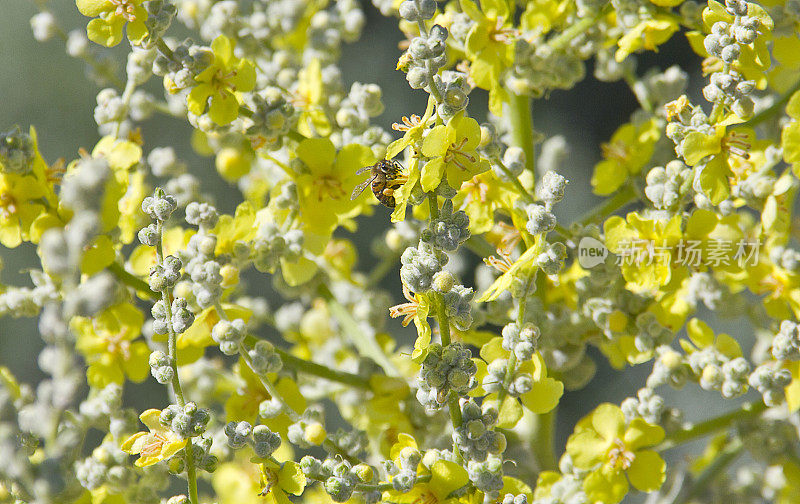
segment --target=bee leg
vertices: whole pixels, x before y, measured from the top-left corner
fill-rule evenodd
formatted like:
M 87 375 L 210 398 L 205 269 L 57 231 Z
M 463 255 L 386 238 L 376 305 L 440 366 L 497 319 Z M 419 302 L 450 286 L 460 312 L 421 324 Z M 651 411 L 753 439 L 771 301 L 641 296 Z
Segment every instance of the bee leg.
M 393 196 L 394 190 L 393 188 L 385 188 L 382 192 L 385 196 L 389 197 Z

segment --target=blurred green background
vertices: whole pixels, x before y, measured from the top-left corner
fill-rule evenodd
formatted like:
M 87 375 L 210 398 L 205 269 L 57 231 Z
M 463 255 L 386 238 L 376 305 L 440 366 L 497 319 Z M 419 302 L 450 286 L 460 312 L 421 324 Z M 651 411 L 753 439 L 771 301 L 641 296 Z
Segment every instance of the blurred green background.
M 86 77 L 83 63 L 66 55 L 60 38 L 41 44 L 32 37 L 29 19 L 37 11 L 33 3 L 25 0 L 4 0 L 4 14 L 0 19 L 0 132 L 18 124 L 25 130 L 31 124 L 37 128 L 42 153 L 49 163 L 62 156 L 68 161 L 75 158 L 80 147 L 90 149 L 99 138 L 92 115 L 98 88 Z M 557 212 L 561 221 L 566 224 L 598 201 L 590 192 L 589 181 L 593 164 L 599 159 L 601 146 L 638 106 L 632 94 L 623 83 L 602 83 L 594 80 L 589 67 L 587 79 L 571 91 L 554 91 L 548 99 L 534 102 L 534 125 L 547 136 L 563 134 L 573 149 L 561 171 L 570 181 L 566 197 Z M 387 129 L 402 116 L 425 111 L 426 93 L 409 89 L 402 73 L 394 69 L 400 51 L 397 46 L 402 37 L 395 20 L 382 18 L 369 2 L 363 2 L 368 20 L 361 40 L 344 48 L 341 66 L 346 86 L 356 81 L 378 83 L 382 88 L 386 111 L 377 121 Z M 648 364 L 627 369 L 624 373 L 612 372 L 599 356 L 598 377 L 584 390 L 567 394 L 560 408 L 557 446 L 561 447 L 575 420 L 602 401 L 619 402 L 642 386 L 652 365 Z M 188 147 L 189 128 L 185 122 L 158 117 L 143 126 L 146 151 L 168 143 L 174 146 L 181 157 L 189 162 L 192 170 L 203 177 L 203 190 L 214 193 L 222 210 L 231 211 L 238 198 L 236 189 L 223 183 L 213 170 L 213 160 L 196 156 Z M 22 380 L 35 382 L 41 376 L 35 362 L 41 344 L 36 334 L 35 320 L 0 319 L 0 364 L 10 367 Z M 699 69 L 699 61 L 679 34 L 656 55 L 649 55 L 640 62 L 639 75 L 652 65 L 665 68 L 674 62 L 685 68 Z M 724 405 L 718 393 L 702 393 L 690 386 L 679 394 L 664 390 L 669 402 L 687 408 L 688 418 L 701 418 Z M 4 284 L 28 285 L 24 269 L 39 264 L 34 247 L 23 246 L 0 253 L 5 264 L 0 280 Z M 367 269 L 374 259 L 368 257 L 368 241 L 388 227 L 388 214 L 382 207 L 363 223 L 357 239 L 364 254 L 362 263 Z M 52 2 L 60 24 L 67 29 L 83 28 L 86 22 L 70 0 Z M 485 110 L 486 96 L 479 89 L 471 97 L 470 111 L 481 119 L 480 110 Z M 735 334 L 743 329 L 739 321 L 727 321 L 715 327 Z M 136 403 L 146 391 L 164 390 L 143 385 L 132 388 L 132 398 Z M 399 275 L 389 275 L 386 286 L 400 298 Z M 119 68 L 125 68 L 124 49 L 118 48 L 109 54 L 116 55 Z M 692 95 L 697 96 L 701 77 L 694 75 Z

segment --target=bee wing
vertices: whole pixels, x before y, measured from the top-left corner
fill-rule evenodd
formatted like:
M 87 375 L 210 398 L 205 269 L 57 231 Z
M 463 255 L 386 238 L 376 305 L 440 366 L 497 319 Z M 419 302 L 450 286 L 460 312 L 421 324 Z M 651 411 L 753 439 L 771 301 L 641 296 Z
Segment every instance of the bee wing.
M 374 179 L 374 177 L 370 177 L 355 187 L 351 195 L 351 200 L 355 200 L 371 183 Z
M 372 169 L 372 166 L 365 166 L 361 168 L 356 172 L 356 175 L 359 175 L 364 173 Z

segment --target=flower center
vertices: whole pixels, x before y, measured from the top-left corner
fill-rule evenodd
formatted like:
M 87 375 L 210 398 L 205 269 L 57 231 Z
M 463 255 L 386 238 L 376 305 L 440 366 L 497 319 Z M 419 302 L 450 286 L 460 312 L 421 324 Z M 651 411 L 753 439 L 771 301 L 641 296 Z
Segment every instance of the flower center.
M 627 470 L 631 465 L 635 458 L 635 454 L 627 449 L 622 440 L 616 438 L 612 447 L 611 447 L 607 453 L 608 463 L 614 470 Z
M 216 73 L 212 76 L 210 84 L 219 92 L 222 88 L 230 87 L 234 92 L 236 90 L 236 86 L 228 81 L 237 75 L 237 71 L 233 70 L 227 73 L 224 72 L 223 69 L 218 69 Z
M 496 228 L 499 232 L 501 238 L 498 244 L 498 251 L 505 256 L 510 257 L 517 244 L 521 241 L 521 233 L 515 228 L 503 222 L 499 222 L 496 226 Z
M 4 218 L 9 218 L 17 212 L 17 206 L 18 204 L 14 196 L 9 192 L 2 192 L 0 195 L 0 215 Z
M 615 160 L 621 163 L 626 163 L 630 158 L 631 153 L 629 147 L 625 144 L 621 142 L 614 142 L 612 143 L 605 143 L 601 145 L 602 154 L 606 159 Z
M 473 201 L 482 203 L 486 203 L 488 198 L 488 194 L 490 187 L 487 183 L 483 181 L 476 176 L 463 184 L 461 189 L 466 191 L 467 195 L 465 199 L 465 203 Z
M 464 145 L 468 142 L 468 138 L 464 137 L 460 142 L 451 144 L 443 158 L 446 163 L 453 163 L 461 169 L 466 171 L 467 167 L 464 163 L 465 160 L 475 164 L 476 159 L 473 155 L 469 154 L 463 150 Z
M 747 136 L 736 132 L 732 130 L 722 141 L 722 148 L 727 149 L 730 153 L 745 159 L 749 159 L 750 156 L 748 151 L 751 147 L 751 145 L 747 140 Z
M 133 0 L 110 0 L 110 3 L 117 7 L 114 11 L 114 15 L 123 17 L 126 21 L 131 22 L 136 19 L 135 12 L 135 5 Z
M 129 340 L 125 339 L 123 331 L 115 334 L 110 334 L 105 337 L 107 344 L 108 352 L 114 354 L 121 356 L 124 360 L 128 360 L 130 357 L 130 349 L 131 345 Z
M 507 28 L 503 28 L 504 20 L 503 18 L 498 18 L 495 25 L 489 31 L 489 39 L 495 42 L 502 43 L 509 43 L 515 35 L 517 35 L 518 31 L 513 29 Z
M 434 494 L 429 490 L 424 490 L 418 498 L 414 502 L 414 504 L 435 504 L 439 501 Z
M 157 432 L 150 432 L 147 436 L 147 442 L 142 448 L 140 455 L 144 457 L 154 456 L 159 455 L 161 451 L 163 446 L 166 441 L 166 437 L 161 434 Z
M 259 494 L 259 496 L 266 496 L 270 492 L 272 487 L 278 483 L 278 476 L 276 472 L 272 469 L 262 465 L 262 472 L 261 483 L 263 487 L 262 491 Z
M 341 183 L 341 181 L 336 178 L 328 175 L 317 178 L 313 182 L 318 194 L 318 199 L 320 202 L 327 197 L 333 199 L 341 199 L 346 195 Z

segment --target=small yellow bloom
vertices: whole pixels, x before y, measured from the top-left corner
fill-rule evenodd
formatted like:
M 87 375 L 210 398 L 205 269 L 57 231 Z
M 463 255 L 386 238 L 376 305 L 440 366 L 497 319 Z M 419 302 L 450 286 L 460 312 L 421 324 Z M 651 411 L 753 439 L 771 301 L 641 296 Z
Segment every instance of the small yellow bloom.
M 0 177 L 0 243 L 9 248 L 17 247 L 25 239 L 29 239 L 30 226 L 44 209 L 43 205 L 38 200 L 46 195 L 46 188 L 36 177 L 9 173 L 2 173 Z
M 120 449 L 129 454 L 136 454 L 140 456 L 134 464 L 139 467 L 145 467 L 170 458 L 186 446 L 188 440 L 184 439 L 161 424 L 159 419 L 161 411 L 157 409 L 149 409 L 140 414 L 140 419 L 144 425 L 148 427 L 149 431 L 136 433 L 123 442 Z
M 149 369 L 148 360 L 150 351 L 144 340 L 137 340 L 141 332 L 144 316 L 136 307 L 128 303 L 120 303 L 109 308 L 94 318 L 76 317 L 71 321 L 70 327 L 77 336 L 77 349 L 86 359 L 89 365 L 87 369 L 87 380 L 90 386 L 100 388 L 112 383 L 124 383 L 126 376 L 130 381 L 141 382 L 147 377 Z
M 421 150 L 423 155 L 432 159 L 423 166 L 421 174 L 421 185 L 424 191 L 429 192 L 437 188 L 445 176 L 448 184 L 455 189 L 459 189 L 463 183 L 480 173 L 487 171 L 490 166 L 488 161 L 480 156 L 476 150 L 481 140 L 481 134 L 480 127 L 475 119 L 459 114 L 452 118 L 448 124 L 436 126 L 430 131 L 423 141 Z
M 90 40 L 107 47 L 116 46 L 122 39 L 122 31 L 127 23 L 127 36 L 133 44 L 138 44 L 147 36 L 148 32 L 144 21 L 148 18 L 147 12 L 141 5 L 144 0 L 76 0 L 77 8 L 85 17 L 97 17 L 87 24 L 87 35 Z
M 211 43 L 214 57 L 213 61 L 208 67 L 195 77 L 196 84 L 187 97 L 187 105 L 190 112 L 197 115 L 203 114 L 208 109 L 210 119 L 220 125 L 228 124 L 238 117 L 240 102 L 237 93 L 251 91 L 255 85 L 256 74 L 254 64 L 248 60 L 235 57 L 233 53 L 233 42 L 225 36 L 220 35 Z

